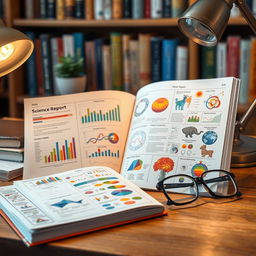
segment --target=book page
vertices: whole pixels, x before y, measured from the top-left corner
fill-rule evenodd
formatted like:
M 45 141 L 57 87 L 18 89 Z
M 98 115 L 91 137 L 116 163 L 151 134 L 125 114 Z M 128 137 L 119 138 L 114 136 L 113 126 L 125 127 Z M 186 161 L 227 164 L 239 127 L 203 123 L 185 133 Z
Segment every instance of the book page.
M 142 207 L 151 207 L 160 208 L 159 213 L 164 207 L 157 201 L 132 183 L 126 180 L 112 169 L 105 167 L 88 167 L 42 177 L 20 181 L 15 181 L 13 186 L 0 188 L 0 194 L 3 198 L 0 204 L 4 204 L 3 208 L 15 213 L 16 216 L 30 229 L 43 228 L 60 224 L 69 223 L 81 220 L 91 219 L 123 211 L 122 216 L 124 216 L 126 211 L 137 208 L 141 208 L 141 213 L 137 212 L 137 217 L 143 215 Z M 95 226 L 99 225 L 96 221 Z M 117 219 L 112 220 L 117 222 Z
M 222 158 L 225 138 L 227 142 L 233 139 L 233 131 L 226 129 L 228 119 L 235 121 L 236 110 L 229 114 L 229 104 L 233 94 L 234 78 L 222 78 L 218 79 L 174 81 L 167 81 L 154 83 L 144 87 L 138 91 L 123 162 L 122 167 L 121 174 L 129 180 L 143 188 L 156 189 L 156 183 L 169 175 L 182 174 L 186 174 L 196 177 L 200 176 L 204 171 L 215 169 L 222 167 Z M 229 168 L 227 164 L 225 166 Z
M 70 170 L 86 166 L 104 165 L 120 171 L 121 163 L 126 140 L 135 99 L 133 95 L 124 92 L 116 91 L 98 91 L 96 92 L 90 92 L 57 96 L 25 99 L 25 149 L 24 172 L 24 178 L 38 177 L 44 175 Z

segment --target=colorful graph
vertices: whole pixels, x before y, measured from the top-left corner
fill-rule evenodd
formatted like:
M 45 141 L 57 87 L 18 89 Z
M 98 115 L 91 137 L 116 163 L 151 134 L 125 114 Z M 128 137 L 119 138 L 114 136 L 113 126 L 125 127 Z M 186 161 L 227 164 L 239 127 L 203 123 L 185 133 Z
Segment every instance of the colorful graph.
M 120 189 L 122 190 L 116 190 L 110 193 L 113 195 L 116 196 L 123 196 L 131 194 L 133 192 L 130 190 L 126 190 Z
M 75 201 L 71 200 L 64 199 L 56 203 L 50 205 L 52 206 L 59 207 L 57 208 L 62 208 L 69 204 L 74 203 L 81 204 L 82 202 L 82 200 Z
M 139 159 L 135 160 L 134 160 L 130 166 L 129 165 L 128 171 L 139 170 L 142 168 L 143 161 Z
M 119 137 L 116 133 L 112 132 L 110 133 L 106 136 L 102 133 L 98 134 L 98 135 L 95 139 L 95 137 L 90 138 L 87 142 L 87 144 L 91 142 L 92 143 L 94 144 L 98 142 L 98 141 L 107 140 L 113 144 L 115 144 L 119 141 Z
M 48 177 L 48 178 L 36 181 L 36 185 L 38 185 L 54 182 L 63 180 L 61 178 L 57 177 Z
M 212 96 L 208 98 L 206 102 L 206 106 L 208 109 L 212 109 L 217 108 L 219 107 L 221 103 L 219 97 L 217 96 Z
M 88 107 L 85 115 L 83 115 L 81 120 L 83 124 L 95 122 L 99 122 L 110 121 L 120 122 L 121 121 L 120 112 L 120 108 L 118 104 L 116 107 L 107 111 L 103 113 L 103 111 L 102 110 L 96 111 L 91 111 Z
M 114 157 L 119 158 L 120 156 L 119 150 L 115 151 L 117 152 L 112 152 L 112 151 L 108 149 L 109 150 L 101 150 L 99 147 L 98 150 L 92 153 L 87 157 L 91 158 L 104 157 Z
M 51 151 L 49 155 L 44 156 L 44 159 L 45 163 L 49 163 L 62 161 L 67 160 L 74 159 L 77 157 L 76 152 L 75 138 L 73 137 L 71 142 L 69 142 L 66 139 L 64 144 L 60 146 L 58 141 L 55 144 L 55 148 Z
M 109 186 L 108 189 L 116 189 L 123 188 L 126 186 L 124 185 L 112 185 L 114 186 Z

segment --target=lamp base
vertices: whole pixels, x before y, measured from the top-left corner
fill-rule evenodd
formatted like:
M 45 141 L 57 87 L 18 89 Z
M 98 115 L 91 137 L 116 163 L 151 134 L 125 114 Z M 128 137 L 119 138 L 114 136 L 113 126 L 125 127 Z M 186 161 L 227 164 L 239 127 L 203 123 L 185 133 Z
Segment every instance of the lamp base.
M 240 135 L 240 140 L 236 142 L 234 142 L 233 147 L 233 149 L 231 161 L 231 167 L 235 168 L 248 167 L 256 166 L 256 138 L 251 137 L 243 135 Z

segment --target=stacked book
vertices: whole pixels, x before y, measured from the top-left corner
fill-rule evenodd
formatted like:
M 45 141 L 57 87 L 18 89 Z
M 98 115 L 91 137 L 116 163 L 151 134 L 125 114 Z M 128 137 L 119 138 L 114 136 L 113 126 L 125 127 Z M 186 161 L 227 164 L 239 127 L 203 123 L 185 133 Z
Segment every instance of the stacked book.
M 23 168 L 24 152 L 24 121 L 17 119 L 0 119 L 0 180 L 10 180 L 22 175 Z

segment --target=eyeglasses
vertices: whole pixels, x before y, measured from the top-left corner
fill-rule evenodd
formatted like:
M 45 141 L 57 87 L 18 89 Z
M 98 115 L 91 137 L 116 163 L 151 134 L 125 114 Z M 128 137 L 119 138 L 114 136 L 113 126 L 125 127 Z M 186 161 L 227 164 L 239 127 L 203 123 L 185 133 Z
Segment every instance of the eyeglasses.
M 191 176 L 185 174 L 181 174 L 169 176 L 157 183 L 156 187 L 158 190 L 162 190 L 167 199 L 167 205 L 177 205 L 175 206 L 184 205 L 190 203 L 198 199 L 199 195 L 199 190 L 201 194 L 202 189 L 198 186 L 202 185 L 210 195 L 216 198 L 228 198 L 243 195 L 238 190 L 238 188 L 234 178 L 235 178 L 235 174 L 222 170 L 210 170 L 202 173 L 200 177 L 195 178 Z M 179 198 L 171 199 L 172 196 L 174 198 L 174 194 L 180 193 Z

